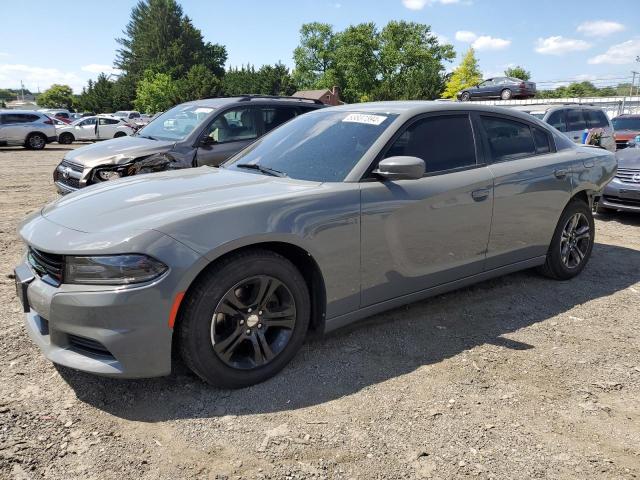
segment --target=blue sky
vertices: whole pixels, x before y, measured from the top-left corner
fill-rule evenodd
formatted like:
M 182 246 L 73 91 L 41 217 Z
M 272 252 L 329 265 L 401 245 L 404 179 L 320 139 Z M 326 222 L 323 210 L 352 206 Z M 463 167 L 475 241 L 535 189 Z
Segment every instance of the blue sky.
M 300 24 L 318 20 L 329 23 L 339 30 L 351 24 L 372 21 L 380 27 L 393 18 L 430 24 L 434 32 L 455 46 L 458 57 L 449 68 L 454 68 L 468 47 L 474 45 L 484 76 L 499 75 L 509 65 L 521 64 L 533 73 L 533 80 L 540 82 L 595 79 L 600 86 L 631 77 L 631 70 L 640 70 L 640 64 L 634 61 L 640 53 L 640 17 L 637 0 L 586 0 L 580 1 L 548 0 L 285 0 L 277 1 L 239 0 L 181 0 L 181 5 L 208 41 L 226 45 L 229 56 L 228 66 L 238 66 L 249 62 L 258 65 L 280 61 L 293 67 L 292 52 L 298 42 Z M 52 83 L 67 83 L 79 92 L 88 79 L 111 68 L 117 47 L 116 40 L 127 22 L 134 0 L 91 1 L 87 0 L 67 0 L 62 2 L 24 0 L 5 4 L 0 29 L 0 88 L 18 88 L 21 79 L 27 88 L 44 90 Z M 538 88 L 552 85 L 542 82 Z

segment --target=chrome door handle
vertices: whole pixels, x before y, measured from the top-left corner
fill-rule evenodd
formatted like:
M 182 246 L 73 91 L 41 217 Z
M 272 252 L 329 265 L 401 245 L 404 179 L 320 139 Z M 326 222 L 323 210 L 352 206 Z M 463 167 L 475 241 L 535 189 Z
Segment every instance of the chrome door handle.
M 554 176 L 559 179 L 562 179 L 566 177 L 568 173 L 568 170 L 566 169 L 559 169 L 554 171 Z
M 471 194 L 472 198 L 476 201 L 482 201 L 486 199 L 489 195 L 491 190 L 487 189 L 480 189 L 478 190 L 472 191 Z

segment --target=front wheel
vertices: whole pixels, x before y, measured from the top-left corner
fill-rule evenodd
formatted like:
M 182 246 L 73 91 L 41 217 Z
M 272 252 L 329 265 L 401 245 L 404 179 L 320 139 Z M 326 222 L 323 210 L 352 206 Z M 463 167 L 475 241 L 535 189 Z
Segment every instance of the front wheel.
M 178 325 L 178 339 L 182 356 L 188 367 L 207 382 L 223 388 L 240 388 L 261 382 L 273 376 L 291 360 L 303 343 L 310 320 L 310 298 L 304 278 L 293 264 L 282 256 L 268 250 L 251 250 L 228 257 L 216 265 L 201 278 L 188 294 Z
M 465 102 L 470 100 L 470 96 L 469 92 L 463 92 L 460 99 L 461 101 Z
M 74 140 L 74 136 L 70 133 L 64 133 L 60 135 L 58 139 L 58 143 L 68 145 L 66 144 L 71 144 Z
M 123 132 L 116 132 L 114 136 L 114 138 L 118 138 L 126 136 L 127 135 Z
M 540 269 L 541 273 L 553 279 L 566 280 L 574 277 L 579 274 L 586 265 L 590 257 L 594 243 L 595 227 L 591 210 L 585 202 L 578 200 L 573 200 L 564 210 L 558 223 L 549 247 L 545 263 Z
M 26 140 L 26 145 L 25 143 L 26 148 L 33 150 L 40 150 L 45 148 L 47 140 L 45 136 L 39 133 L 30 134 Z
M 512 98 L 512 91 L 509 89 L 505 89 L 501 91 L 500 98 L 503 100 L 508 100 Z

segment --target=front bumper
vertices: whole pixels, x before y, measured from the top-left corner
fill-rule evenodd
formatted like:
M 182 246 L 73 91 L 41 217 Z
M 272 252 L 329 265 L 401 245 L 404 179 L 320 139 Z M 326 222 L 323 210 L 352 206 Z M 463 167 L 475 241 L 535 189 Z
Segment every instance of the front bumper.
M 615 177 L 611 182 L 606 185 L 598 202 L 602 206 L 608 208 L 632 212 L 640 212 L 640 183 L 623 182 Z
M 25 316 L 25 324 L 28 334 L 51 362 L 95 374 L 127 378 L 136 378 L 168 375 L 171 370 L 171 340 L 172 332 L 167 323 L 171 302 L 164 298 L 159 284 L 163 278 L 148 286 L 113 290 L 65 291 L 65 285 L 56 288 L 37 277 L 27 287 L 27 297 L 30 310 Z
M 47 282 L 47 276 L 40 277 L 25 259 L 16 272 L 17 281 L 26 268 L 34 277 L 21 292 L 28 302 L 29 310 L 25 315 L 25 324 L 29 335 L 49 360 L 68 367 L 96 374 L 124 378 L 140 378 L 167 375 L 171 370 L 171 353 L 173 330 L 169 323 L 171 309 L 178 293 L 185 291 L 207 260 L 189 248 L 167 236 L 155 231 L 130 232 L 128 237 L 119 232 L 85 233 L 71 230 L 53 223 L 35 213 L 21 226 L 20 235 L 28 245 L 41 251 L 57 252 L 61 255 L 78 254 L 114 254 L 134 251 L 148 254 L 169 266 L 169 270 L 153 281 L 139 285 L 123 286 L 62 284 L 56 286 Z M 94 250 L 100 241 L 103 245 L 101 251 Z

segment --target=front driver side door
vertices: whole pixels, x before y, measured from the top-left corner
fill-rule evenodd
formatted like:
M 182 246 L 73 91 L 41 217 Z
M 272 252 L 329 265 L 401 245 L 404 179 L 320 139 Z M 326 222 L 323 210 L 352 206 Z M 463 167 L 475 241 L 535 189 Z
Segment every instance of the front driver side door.
M 255 107 L 237 107 L 221 113 L 215 117 L 204 130 L 197 148 L 196 161 L 198 166 L 207 165 L 218 166 L 257 138 L 262 130 L 262 117 Z
M 84 119 L 76 125 L 73 133 L 76 139 L 81 140 L 96 140 L 96 117 Z
M 370 177 L 361 183 L 361 306 L 367 306 L 403 295 L 416 292 L 482 272 L 491 224 L 493 193 L 493 176 L 477 153 L 470 114 L 457 112 L 448 114 L 427 115 L 412 121 L 396 138 L 380 158 L 402 155 L 419 157 L 425 161 L 427 171 L 423 178 L 414 180 L 385 181 Z

